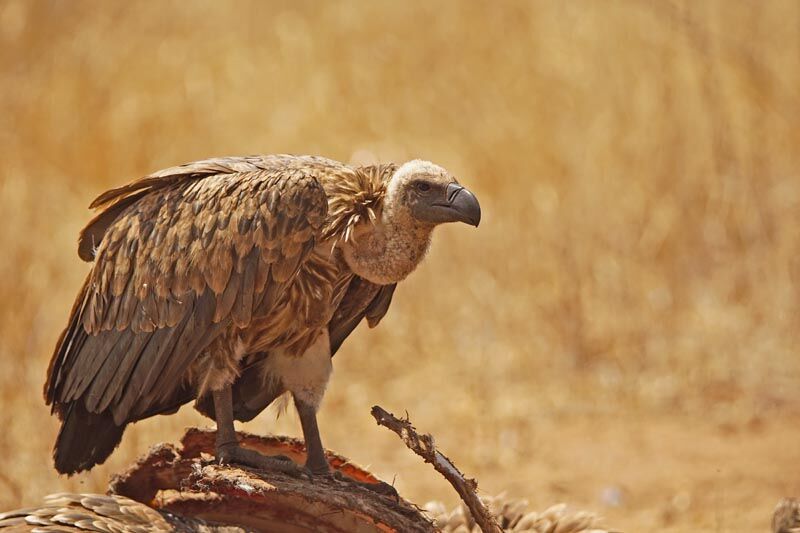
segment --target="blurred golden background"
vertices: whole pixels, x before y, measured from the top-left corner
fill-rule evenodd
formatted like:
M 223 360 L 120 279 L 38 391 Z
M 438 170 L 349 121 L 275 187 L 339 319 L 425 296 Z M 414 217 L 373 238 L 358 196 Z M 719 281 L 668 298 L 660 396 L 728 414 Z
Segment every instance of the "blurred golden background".
M 800 5 L 795 1 L 742 2 L 712 1 L 371 2 L 0 1 L 0 372 L 0 509 L 35 503 L 44 494 L 61 490 L 104 491 L 109 473 L 120 470 L 155 442 L 176 440 L 185 426 L 209 424 L 190 408 L 133 425 L 107 465 L 71 479 L 56 477 L 49 454 L 57 426 L 40 397 L 47 363 L 88 265 L 77 259 L 77 234 L 92 215 L 85 207 L 99 192 L 163 167 L 212 156 L 284 152 L 318 154 L 345 161 L 430 159 L 453 171 L 483 202 L 481 228 L 445 227 L 437 231 L 428 261 L 400 287 L 381 327 L 355 333 L 334 361 L 335 371 L 320 418 L 324 444 L 390 480 L 411 501 L 457 501 L 449 486 L 368 415 L 373 403 L 409 416 L 490 495 L 505 490 L 541 509 L 559 500 L 604 514 L 609 525 L 625 531 L 766 531 L 773 506 L 783 495 L 800 495 L 800 113 Z M 301 434 L 296 416 L 266 413 L 244 427 L 250 431 Z

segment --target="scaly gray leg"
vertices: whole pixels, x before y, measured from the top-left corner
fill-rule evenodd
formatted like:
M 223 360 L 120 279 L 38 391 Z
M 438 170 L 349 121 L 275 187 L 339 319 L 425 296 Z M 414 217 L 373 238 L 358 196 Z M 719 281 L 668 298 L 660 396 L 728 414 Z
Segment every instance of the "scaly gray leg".
M 300 419 L 307 451 L 307 455 L 306 468 L 311 471 L 314 475 L 325 475 L 330 473 L 330 468 L 324 452 L 317 423 L 315 407 L 304 403 L 295 397 L 295 403 Z
M 227 386 L 223 390 L 213 392 L 215 415 L 217 424 L 216 443 L 216 458 L 222 464 L 236 463 L 259 469 L 277 471 L 292 475 L 299 475 L 304 471 L 287 457 L 283 456 L 267 456 L 252 450 L 240 447 L 235 431 L 233 415 L 231 386 Z
M 316 417 L 316 408 L 295 398 L 295 403 L 300 419 L 307 451 L 306 469 L 316 476 L 327 476 L 331 475 L 330 467 L 325 455 L 321 440 Z M 399 498 L 398 494 L 392 486 L 384 482 L 368 483 L 353 480 L 336 471 L 332 477 L 337 480 L 360 486 L 377 493 L 393 497 Z

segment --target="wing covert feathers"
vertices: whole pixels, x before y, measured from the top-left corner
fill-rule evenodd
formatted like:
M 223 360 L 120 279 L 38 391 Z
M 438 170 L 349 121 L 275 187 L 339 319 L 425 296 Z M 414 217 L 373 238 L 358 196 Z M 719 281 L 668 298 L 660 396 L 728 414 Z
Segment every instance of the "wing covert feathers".
M 161 403 L 174 409 L 175 395 L 193 358 L 227 327 L 247 327 L 255 314 L 264 313 L 290 282 L 319 237 L 327 211 L 327 198 L 317 176 L 338 171 L 341 166 L 325 159 L 273 156 L 210 160 L 165 170 L 101 195 L 92 205 L 105 208 L 83 232 L 79 250 L 82 258 L 94 257 L 94 265 L 74 306 L 67 328 L 59 341 L 50 366 L 45 393 L 47 402 L 63 417 L 70 402 L 81 401 L 89 414 L 110 411 L 117 425 L 158 412 Z
M 89 334 L 115 329 L 119 331 L 129 328 L 138 333 L 176 325 L 187 310 L 183 297 L 191 292 L 197 295 L 209 288 L 216 295 L 215 324 L 230 317 L 238 327 L 248 326 L 255 305 L 268 282 L 286 283 L 292 276 L 317 236 L 326 215 L 327 199 L 316 177 L 305 168 L 280 167 L 204 176 L 196 167 L 186 167 L 187 173 L 172 176 L 172 183 L 150 192 L 128 206 L 107 229 L 97 250 L 94 269 L 91 274 L 89 302 L 82 318 L 84 327 Z M 126 202 L 129 191 L 121 187 L 108 201 L 120 196 Z M 223 163 L 204 163 L 200 168 L 218 170 Z M 136 183 L 152 184 L 155 179 L 165 181 L 165 177 L 149 177 Z M 130 190 L 141 195 L 141 188 L 133 184 Z

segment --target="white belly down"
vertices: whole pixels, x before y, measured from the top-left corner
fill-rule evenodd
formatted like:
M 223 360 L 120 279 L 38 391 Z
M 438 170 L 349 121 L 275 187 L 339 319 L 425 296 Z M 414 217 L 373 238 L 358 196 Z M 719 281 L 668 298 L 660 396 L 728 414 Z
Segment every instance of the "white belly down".
M 317 338 L 301 356 L 288 355 L 282 350 L 271 351 L 264 365 L 265 379 L 279 382 L 284 390 L 289 391 L 299 401 L 317 408 L 323 398 L 332 369 L 332 362 L 330 352 L 330 343 L 327 328 L 323 328 Z

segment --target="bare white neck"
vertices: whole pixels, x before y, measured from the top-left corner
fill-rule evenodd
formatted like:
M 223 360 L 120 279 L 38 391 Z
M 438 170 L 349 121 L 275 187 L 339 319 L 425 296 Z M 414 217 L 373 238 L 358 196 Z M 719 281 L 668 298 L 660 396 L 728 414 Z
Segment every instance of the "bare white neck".
M 407 214 L 393 213 L 389 210 L 385 210 L 378 224 L 364 224 L 354 233 L 353 238 L 342 246 L 346 263 L 356 274 L 374 283 L 384 285 L 399 282 L 409 275 L 423 259 L 429 247 L 433 226 L 420 223 Z

